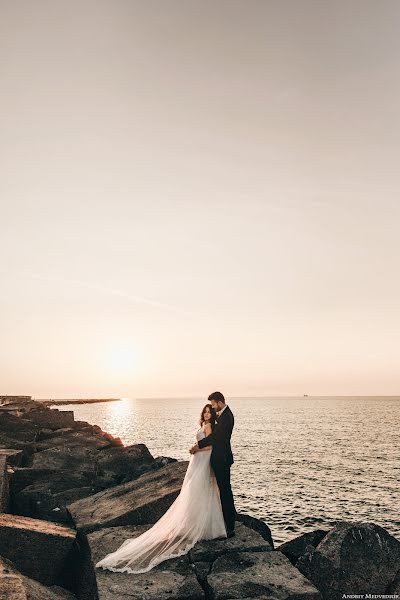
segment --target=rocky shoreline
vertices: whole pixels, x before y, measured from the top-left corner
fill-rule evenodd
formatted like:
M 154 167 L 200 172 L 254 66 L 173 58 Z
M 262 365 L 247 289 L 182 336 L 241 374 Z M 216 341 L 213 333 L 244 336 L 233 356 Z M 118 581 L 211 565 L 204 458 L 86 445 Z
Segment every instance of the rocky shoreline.
M 115 573 L 95 567 L 96 562 L 106 554 L 113 551 L 126 539 L 139 535 L 157 521 L 178 496 L 188 463 L 165 457 L 153 457 L 144 444 L 124 446 L 121 440 L 84 421 L 75 421 L 73 411 L 58 411 L 28 397 L 8 397 L 0 407 L 0 600 L 124 600 L 231 600 L 235 599 L 292 600 L 320 599 L 329 600 L 373 594 L 388 598 L 400 598 L 400 542 L 375 523 L 338 521 L 333 528 L 318 529 L 275 547 L 268 524 L 249 515 L 238 514 L 237 535 L 229 540 L 199 542 L 187 556 L 162 563 L 146 574 Z

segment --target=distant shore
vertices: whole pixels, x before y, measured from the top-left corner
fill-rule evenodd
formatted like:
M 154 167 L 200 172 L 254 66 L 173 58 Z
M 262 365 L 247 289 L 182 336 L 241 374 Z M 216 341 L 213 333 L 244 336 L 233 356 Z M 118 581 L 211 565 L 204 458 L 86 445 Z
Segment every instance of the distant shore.
M 57 399 L 53 400 L 51 399 L 41 400 L 37 400 L 42 404 L 46 406 L 55 405 L 79 404 L 85 404 L 98 403 L 107 402 L 120 401 L 122 398 L 107 398 L 105 399 Z

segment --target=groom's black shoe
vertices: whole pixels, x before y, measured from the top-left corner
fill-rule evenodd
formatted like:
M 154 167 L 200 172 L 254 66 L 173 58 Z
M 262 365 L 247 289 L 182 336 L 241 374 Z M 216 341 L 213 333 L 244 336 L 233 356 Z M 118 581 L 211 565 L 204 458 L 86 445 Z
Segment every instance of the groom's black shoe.
M 234 530 L 230 530 L 228 531 L 227 532 L 227 538 L 231 538 L 235 536 L 235 532 Z

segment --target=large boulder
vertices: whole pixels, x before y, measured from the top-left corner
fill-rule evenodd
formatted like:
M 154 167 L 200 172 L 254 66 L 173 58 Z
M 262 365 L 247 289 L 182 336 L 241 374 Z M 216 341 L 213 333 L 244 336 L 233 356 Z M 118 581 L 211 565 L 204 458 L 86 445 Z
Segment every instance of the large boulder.
M 1 555 L 11 561 L 21 573 L 46 585 L 54 585 L 58 583 L 63 571 L 67 558 L 73 547 L 77 532 L 67 527 L 31 518 L 6 514 L 0 514 L 0 549 Z
M 208 588 L 207 577 L 211 570 L 212 566 L 216 559 L 223 555 L 230 553 L 247 552 L 267 552 L 273 550 L 272 546 L 257 532 L 247 527 L 241 523 L 237 523 L 235 535 L 233 538 L 199 541 L 189 553 L 190 561 L 193 565 L 198 579 L 206 590 Z
M 55 429 L 63 428 L 72 426 L 74 422 L 74 415 L 73 411 L 68 411 L 55 409 L 51 409 L 41 406 L 42 407 L 30 411 L 24 414 L 24 419 L 28 420 L 35 424 L 40 428 Z
M 398 598 L 400 598 L 400 567 L 399 570 L 394 580 L 389 586 L 386 591 L 387 594 L 390 594 L 395 597 L 394 595 L 397 594 Z
M 177 462 L 157 470 L 146 473 L 137 479 L 114 487 L 73 503 L 67 507 L 77 528 L 82 531 L 89 532 L 105 527 L 121 525 L 134 525 L 154 523 L 162 516 L 171 505 L 179 494 L 187 468 L 188 462 Z
M 64 427 L 66 428 L 61 428 L 53 430 L 48 428 L 42 428 L 38 436 L 38 441 L 42 441 L 47 439 L 51 439 L 53 437 L 60 437 L 64 435 L 68 435 L 77 430 L 73 427 Z
M 102 431 L 100 427 L 98 425 L 94 425 L 88 422 L 84 421 L 77 420 L 72 424 L 72 428 L 76 430 L 83 431 L 90 431 L 93 433 L 97 432 L 98 433 Z
M 271 531 L 268 525 L 262 520 L 247 514 L 240 512 L 236 514 L 236 521 L 242 523 L 247 527 L 257 532 L 268 542 L 272 549 L 274 549 L 274 543 L 272 537 Z
M 317 547 L 328 532 L 328 530 L 318 529 L 313 531 L 305 533 L 289 541 L 284 543 L 277 547 L 277 550 L 280 551 L 287 556 L 293 565 L 296 565 L 297 560 L 307 552 L 307 546 Z
M 35 443 L 23 441 L 9 437 L 8 435 L 0 431 L 0 448 L 5 450 L 10 449 L 19 450 L 23 451 L 22 465 L 26 466 L 31 464 L 33 455 L 35 450 Z
M 24 459 L 24 451 L 20 449 L 6 448 L 0 448 L 0 457 L 5 457 L 8 464 L 12 466 L 22 466 Z
M 104 450 L 100 453 L 98 459 L 98 474 L 105 478 L 109 478 L 114 485 L 135 479 L 151 468 L 154 462 L 154 458 L 144 444 L 138 444 L 125 447 L 112 447 Z
M 206 561 L 211 563 L 224 554 L 236 552 L 265 552 L 272 551 L 270 544 L 263 539 L 261 535 L 242 524 L 237 524 L 235 532 L 235 536 L 227 539 L 205 540 L 199 541 L 190 552 L 191 561 L 194 563 Z
M 205 600 L 205 595 L 191 567 L 187 555 L 181 558 L 164 561 L 148 572 L 143 574 L 131 574 L 127 572 L 114 572 L 100 568 L 96 568 L 95 564 L 107 554 L 114 551 L 127 539 L 134 538 L 147 530 L 151 525 L 145 526 L 121 526 L 102 529 L 89 534 L 88 539 L 91 551 L 92 567 L 95 571 L 99 600 L 120 600 L 127 598 L 134 600 Z
M 64 486 L 56 486 L 45 482 L 26 487 L 16 495 L 12 505 L 12 513 L 50 521 L 58 523 L 71 524 L 71 518 L 69 513 L 66 508 L 69 504 L 81 499 L 95 494 L 97 490 L 90 486 L 85 486 L 74 488 L 70 488 L 57 491 L 57 489 Z
M 0 431 L 11 438 L 27 442 L 35 441 L 40 430 L 39 426 L 24 418 L 10 414 L 6 412 L 0 412 Z
M 96 477 L 94 473 L 85 473 L 69 471 L 60 471 L 48 469 L 17 468 L 11 480 L 10 493 L 10 512 L 39 519 L 43 519 L 61 523 L 70 524 L 71 520 L 65 506 L 79 499 L 92 495 L 104 488 L 96 484 Z
M 93 425 L 87 422 L 83 421 L 75 421 L 72 427 L 79 431 L 86 432 L 90 432 L 101 436 L 111 444 L 109 445 L 123 447 L 124 445 L 119 437 L 115 437 L 111 434 L 102 430 L 98 425 Z
M 169 464 L 178 462 L 176 458 L 161 456 L 157 456 L 154 460 L 153 465 L 152 463 L 152 468 L 160 468 L 168 465 Z
M 392 536 L 383 528 L 373 523 L 351 522 L 339 522 L 325 536 L 316 548 L 309 546 L 306 553 L 297 560 L 296 567 L 323 593 L 324 597 L 334 600 L 342 598 L 343 594 L 383 594 L 391 585 L 395 579 L 400 566 L 400 542 Z
M 61 587 L 57 586 L 46 587 L 34 580 L 21 574 L 14 566 L 11 562 L 4 558 L 0 557 L 0 600 L 76 600 L 76 596 L 70 592 Z
M 45 450 L 50 448 L 71 449 L 78 447 L 93 448 L 98 450 L 110 447 L 110 442 L 101 436 L 89 433 L 71 430 L 70 432 L 63 432 L 60 436 L 55 436 L 36 442 L 35 446 L 37 451 Z
M 13 502 L 19 492 L 28 486 L 37 485 L 42 485 L 47 484 L 50 489 L 57 492 L 80 487 L 87 487 L 95 484 L 96 476 L 93 472 L 48 469 L 20 468 L 16 467 L 10 483 L 10 495 Z
M 314 585 L 303 576 L 290 562 L 283 554 L 277 551 L 268 552 L 233 552 L 222 555 L 214 562 L 211 572 L 208 576 L 209 595 L 215 600 L 226 600 L 266 597 L 270 600 L 319 600 L 323 598 Z
M 92 448 L 87 448 L 84 446 L 78 446 L 70 449 L 67 447 L 53 448 L 35 453 L 33 457 L 32 467 L 36 469 L 71 470 L 71 471 L 90 472 L 94 473 L 97 472 L 98 451 Z

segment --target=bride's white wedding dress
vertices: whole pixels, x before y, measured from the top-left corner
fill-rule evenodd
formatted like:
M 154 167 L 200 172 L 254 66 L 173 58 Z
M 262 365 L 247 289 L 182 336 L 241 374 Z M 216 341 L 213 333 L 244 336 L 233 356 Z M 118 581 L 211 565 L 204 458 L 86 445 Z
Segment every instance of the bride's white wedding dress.
M 214 539 L 220 537 L 226 537 L 226 530 L 222 510 L 218 486 L 210 462 L 211 450 L 197 452 L 191 456 L 180 493 L 174 502 L 163 516 L 151 528 L 141 535 L 135 538 L 125 540 L 117 550 L 109 554 L 95 565 L 112 571 L 135 573 L 145 573 L 161 562 L 186 554 L 199 540 Z M 203 427 L 196 433 L 197 440 L 203 439 L 205 435 Z

